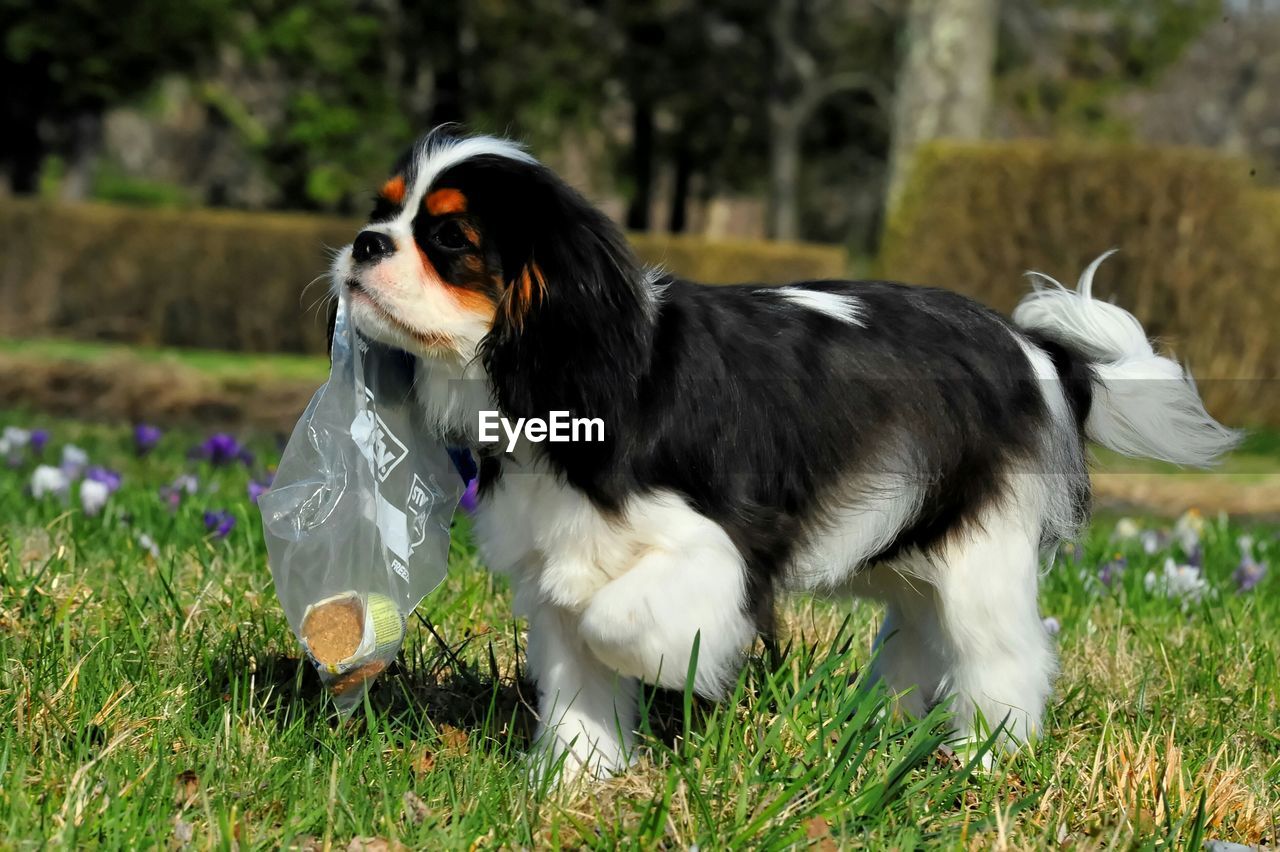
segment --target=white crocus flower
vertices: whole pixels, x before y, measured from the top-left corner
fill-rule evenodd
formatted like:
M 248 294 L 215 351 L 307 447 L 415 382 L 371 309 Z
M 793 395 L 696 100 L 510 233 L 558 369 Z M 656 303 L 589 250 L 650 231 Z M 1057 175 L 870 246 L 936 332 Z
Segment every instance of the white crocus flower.
M 84 480 L 80 486 L 80 498 L 82 507 L 87 516 L 96 516 L 101 512 L 105 505 L 110 494 L 110 489 L 106 484 L 95 480 Z
M 1177 519 L 1174 529 L 1174 535 L 1186 554 L 1190 554 L 1199 544 L 1205 528 L 1205 521 L 1201 512 L 1193 507 L 1185 512 Z
M 62 470 L 72 479 L 78 478 L 83 472 L 89 461 L 88 453 L 74 444 L 68 444 L 63 447 L 61 463 Z
M 1117 522 L 1113 533 L 1113 539 L 1122 541 L 1137 538 L 1142 532 L 1141 528 L 1137 521 L 1128 517 L 1124 517 Z
M 32 494 L 35 498 L 40 499 L 48 495 L 65 497 L 69 488 L 70 480 L 66 473 L 59 468 L 46 465 L 39 465 L 32 473 L 30 484 Z
M 137 538 L 137 542 L 141 548 L 151 555 L 154 559 L 159 559 L 161 554 L 158 546 L 151 536 L 146 533 L 140 533 Z
M 1154 571 L 1148 572 L 1144 579 L 1144 585 L 1149 593 L 1159 590 L 1163 591 L 1166 597 L 1180 599 L 1185 602 L 1198 602 L 1209 593 L 1209 586 L 1201 572 L 1196 566 L 1176 563 L 1174 559 L 1170 558 L 1165 561 L 1161 575 L 1157 575 Z

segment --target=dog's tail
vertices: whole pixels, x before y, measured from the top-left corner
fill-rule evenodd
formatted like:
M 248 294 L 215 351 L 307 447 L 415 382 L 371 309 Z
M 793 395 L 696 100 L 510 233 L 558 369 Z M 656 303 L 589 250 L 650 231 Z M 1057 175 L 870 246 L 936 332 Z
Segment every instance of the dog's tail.
M 1081 413 L 1086 437 L 1127 456 L 1152 458 L 1194 467 L 1208 467 L 1239 443 L 1243 433 L 1222 426 L 1207 413 L 1191 375 L 1170 358 L 1156 354 L 1141 324 L 1132 314 L 1116 305 L 1094 299 L 1091 293 L 1093 275 L 1111 251 L 1095 259 L 1083 273 L 1075 290 L 1069 290 L 1047 276 L 1032 272 L 1036 290 L 1024 298 L 1011 316 L 1015 325 L 1062 345 L 1088 364 L 1092 372 L 1092 401 Z

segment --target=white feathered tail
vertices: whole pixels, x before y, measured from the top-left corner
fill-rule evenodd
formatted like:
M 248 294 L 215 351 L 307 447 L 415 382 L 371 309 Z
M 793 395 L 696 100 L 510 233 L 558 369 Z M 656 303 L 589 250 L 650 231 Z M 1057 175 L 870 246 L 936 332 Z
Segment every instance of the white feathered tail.
M 1012 314 L 1013 323 L 1022 329 L 1040 332 L 1081 354 L 1092 363 L 1095 374 L 1093 403 L 1084 425 L 1087 438 L 1124 455 L 1158 459 L 1182 465 L 1208 467 L 1238 444 L 1243 434 L 1223 426 L 1208 415 L 1191 376 L 1176 361 L 1155 353 L 1141 324 L 1131 313 L 1115 305 L 1092 298 L 1092 279 L 1098 267 L 1112 252 L 1108 252 L 1094 260 L 1082 274 L 1074 291 L 1039 273 L 1031 273 L 1036 290 L 1024 298 Z

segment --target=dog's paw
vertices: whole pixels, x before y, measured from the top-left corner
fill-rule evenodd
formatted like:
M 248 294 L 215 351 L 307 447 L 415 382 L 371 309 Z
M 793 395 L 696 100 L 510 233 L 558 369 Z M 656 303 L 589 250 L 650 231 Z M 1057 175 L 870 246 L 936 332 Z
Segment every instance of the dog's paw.
M 527 780 L 532 787 L 549 789 L 562 788 L 578 782 L 586 782 L 608 778 L 623 772 L 635 762 L 635 755 L 621 744 L 611 743 L 586 743 L 582 736 L 569 741 L 545 730 L 536 740 L 525 758 Z

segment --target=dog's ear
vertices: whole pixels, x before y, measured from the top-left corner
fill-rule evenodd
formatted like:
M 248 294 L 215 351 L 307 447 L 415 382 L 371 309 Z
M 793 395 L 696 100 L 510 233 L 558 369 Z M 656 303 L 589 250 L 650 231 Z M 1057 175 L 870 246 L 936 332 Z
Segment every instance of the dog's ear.
M 552 411 L 568 411 L 573 416 L 606 418 L 606 435 L 614 412 L 635 402 L 638 383 L 648 361 L 654 304 L 640 265 L 618 227 L 548 169 L 538 164 L 496 159 L 469 162 L 468 198 L 477 193 L 478 211 L 500 258 L 504 289 L 494 325 L 481 346 L 482 359 L 504 409 L 509 415 L 545 417 Z

